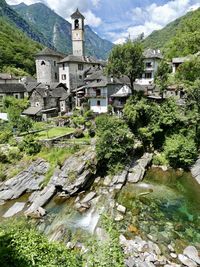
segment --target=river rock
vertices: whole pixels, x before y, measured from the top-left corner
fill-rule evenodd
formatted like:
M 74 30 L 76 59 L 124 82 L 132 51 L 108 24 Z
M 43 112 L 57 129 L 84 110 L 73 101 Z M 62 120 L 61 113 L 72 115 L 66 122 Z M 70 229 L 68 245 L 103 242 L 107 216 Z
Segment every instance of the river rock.
M 53 176 L 51 180 L 50 179 L 50 184 L 54 185 L 55 187 L 60 188 L 67 193 L 71 195 L 73 195 L 83 190 L 87 186 L 89 181 L 96 171 L 97 160 L 96 159 L 96 155 L 95 151 L 93 147 L 91 147 L 85 151 L 81 151 L 73 155 L 66 160 L 60 171 L 60 172 Z
M 36 219 L 40 219 L 42 217 L 46 215 L 46 210 L 41 207 L 38 207 L 38 208 L 28 212 L 26 212 L 26 216 Z
M 8 209 L 8 211 L 2 216 L 5 218 L 11 217 L 13 216 L 24 209 L 26 203 L 24 202 L 17 202 L 12 206 Z
M 198 256 L 198 252 L 196 248 L 193 246 L 189 246 L 185 248 L 183 252 L 183 254 L 195 262 L 200 265 L 200 257 Z
M 128 172 L 126 169 L 121 172 L 121 173 L 114 176 L 112 178 L 109 186 L 113 189 L 120 190 L 126 182 L 128 173 Z
M 200 156 L 192 167 L 191 170 L 192 175 L 200 185 Z
M 183 254 L 179 254 L 178 257 L 179 261 L 185 265 L 189 267 L 197 267 L 197 264 L 195 262 L 184 255 Z
M 119 214 L 117 214 L 115 218 L 115 221 L 118 222 L 123 220 L 124 219 L 123 215 Z
M 117 210 L 122 213 L 125 214 L 126 212 L 126 207 L 125 207 L 121 205 L 117 205 Z
M 82 201 L 81 199 L 81 203 L 85 203 L 89 202 L 96 196 L 96 192 L 91 192 L 87 194 L 83 199 Z
M 36 161 L 31 164 L 28 168 L 12 178 L 2 183 L 0 187 L 0 201 L 3 201 L 11 199 L 15 199 L 19 198 L 22 194 L 26 192 L 35 191 L 40 189 L 40 185 L 43 181 L 45 177 L 45 173 L 48 171 L 49 167 L 49 163 L 48 163 L 42 159 L 37 159 Z
M 31 205 L 25 213 L 26 216 L 29 216 L 29 214 L 34 214 L 32 213 L 36 212 L 36 214 L 39 207 L 43 207 L 56 193 L 56 189 L 54 185 L 47 185 L 39 194 L 33 201 Z
M 152 159 L 153 154 L 151 153 L 145 153 L 141 158 L 134 162 L 132 164 L 131 168 L 129 170 L 128 178 L 128 182 L 132 183 L 136 183 L 141 180 L 143 179 L 145 172 L 146 168 L 150 163 Z

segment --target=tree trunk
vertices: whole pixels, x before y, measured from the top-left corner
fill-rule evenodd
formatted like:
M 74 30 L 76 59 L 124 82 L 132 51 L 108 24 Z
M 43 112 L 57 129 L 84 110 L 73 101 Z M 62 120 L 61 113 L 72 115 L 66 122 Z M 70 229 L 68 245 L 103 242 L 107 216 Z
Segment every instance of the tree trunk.
M 131 77 L 133 76 L 129 77 L 131 90 L 132 91 L 132 95 L 134 95 L 135 92 L 134 87 L 134 79 Z

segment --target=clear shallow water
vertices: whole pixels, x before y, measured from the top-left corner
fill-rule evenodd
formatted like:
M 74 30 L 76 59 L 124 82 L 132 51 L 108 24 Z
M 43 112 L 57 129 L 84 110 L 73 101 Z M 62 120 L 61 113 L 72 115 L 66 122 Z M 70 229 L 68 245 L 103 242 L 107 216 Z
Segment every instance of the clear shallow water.
M 174 243 L 181 251 L 181 248 L 188 244 L 193 244 L 200 248 L 200 185 L 192 178 L 190 173 L 172 170 L 165 172 L 159 169 L 150 169 L 147 173 L 143 182 L 131 185 L 126 185 L 118 195 L 117 198 L 120 203 L 126 206 L 129 214 L 124 229 L 130 225 L 134 225 L 140 234 L 147 237 L 149 234 L 156 242 L 165 244 Z

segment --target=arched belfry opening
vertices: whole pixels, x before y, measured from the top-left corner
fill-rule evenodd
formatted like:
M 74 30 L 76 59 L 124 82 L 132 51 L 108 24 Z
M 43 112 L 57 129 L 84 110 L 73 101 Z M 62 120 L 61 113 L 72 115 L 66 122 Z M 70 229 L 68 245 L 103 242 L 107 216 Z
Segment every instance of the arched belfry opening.
M 79 20 L 77 18 L 74 22 L 74 29 L 79 29 Z

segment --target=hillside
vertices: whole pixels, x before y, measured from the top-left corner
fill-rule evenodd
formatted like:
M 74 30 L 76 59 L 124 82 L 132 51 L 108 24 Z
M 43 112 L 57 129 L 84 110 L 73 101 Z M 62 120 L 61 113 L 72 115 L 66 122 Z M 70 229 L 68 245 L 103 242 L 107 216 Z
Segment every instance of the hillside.
M 28 6 L 24 4 L 15 5 L 11 7 L 16 10 L 19 14 L 35 28 L 42 33 L 49 42 L 59 51 L 65 53 L 72 53 L 71 32 L 71 24 L 45 5 L 41 3 L 37 3 Z M 87 55 L 91 55 L 99 58 L 106 59 L 109 53 L 113 46 L 114 45 L 110 42 L 101 38 L 96 34 L 92 30 L 89 26 L 86 26 L 85 29 L 86 51 Z
M 5 18 L 0 17 L 0 72 L 10 67 L 15 68 L 19 68 L 25 71 L 30 74 L 35 74 L 35 65 L 34 54 L 38 51 L 43 47 L 39 43 L 35 42 L 26 36 L 23 32 L 18 29 Z
M 200 50 L 200 7 L 199 9 L 189 12 L 184 16 L 176 20 L 169 24 L 164 28 L 158 31 L 155 31 L 144 40 L 144 48 L 150 47 L 156 49 L 158 48 L 163 50 L 166 56 L 170 58 L 178 56 L 185 56 L 189 54 L 194 54 Z
M 45 37 L 44 37 L 42 33 L 32 26 L 17 13 L 16 11 L 9 7 L 9 5 L 4 1 L 6 0 L 0 0 L 0 17 L 2 17 L 6 19 L 7 21 L 11 23 L 26 34 L 29 37 L 35 41 L 36 41 L 42 44 L 51 48 L 53 48 L 53 47 L 50 42 L 49 43 Z

